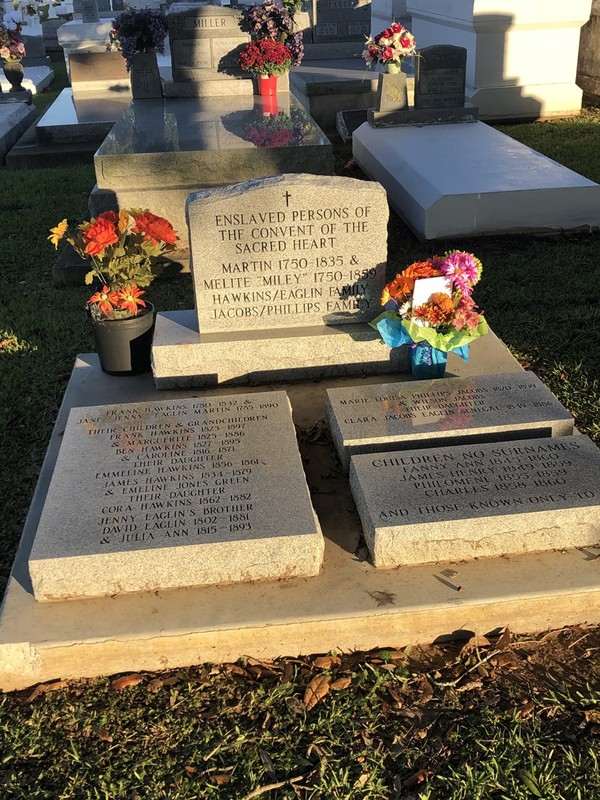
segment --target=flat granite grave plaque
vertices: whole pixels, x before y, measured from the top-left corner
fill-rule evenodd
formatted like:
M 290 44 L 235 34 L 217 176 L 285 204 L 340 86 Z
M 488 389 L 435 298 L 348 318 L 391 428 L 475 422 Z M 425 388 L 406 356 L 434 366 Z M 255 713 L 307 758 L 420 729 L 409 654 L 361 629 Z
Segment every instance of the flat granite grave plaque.
M 296 441 L 289 401 L 285 392 L 275 392 L 76 408 L 70 413 L 56 466 L 28 562 L 36 601 L 45 601 L 116 595 L 125 593 L 258 580 L 274 580 L 319 574 L 325 547 L 317 518 L 313 510 Z
M 302 327 L 367 322 L 377 315 L 385 278 L 388 209 L 386 193 L 380 185 L 349 178 L 286 174 L 197 192 L 190 195 L 186 205 L 194 286 L 200 333 Z
M 449 45 L 435 45 L 419 50 L 416 60 L 415 75 L 414 104 L 415 108 L 450 108 L 463 107 L 465 102 L 465 83 L 467 52 L 466 48 Z
M 360 517 L 366 542 L 376 567 L 391 567 L 478 558 L 593 545 L 600 540 L 600 451 L 588 437 L 582 435 L 438 448 L 352 456 L 350 467 L 350 484 Z
M 572 417 L 534 373 L 521 371 L 516 373 L 482 375 L 465 378 L 449 378 L 421 381 L 347 387 L 327 390 L 326 411 L 333 439 L 340 459 L 347 470 L 352 455 L 406 449 L 528 438 L 569 435 L 573 433 L 574 422 Z

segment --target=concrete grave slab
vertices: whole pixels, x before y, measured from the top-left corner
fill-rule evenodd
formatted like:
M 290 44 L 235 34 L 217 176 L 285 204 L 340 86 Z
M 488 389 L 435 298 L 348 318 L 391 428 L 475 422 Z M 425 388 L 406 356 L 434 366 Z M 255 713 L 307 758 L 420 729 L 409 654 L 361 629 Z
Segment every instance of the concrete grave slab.
M 379 313 L 387 259 L 387 238 L 388 206 L 384 188 L 357 179 L 303 174 L 285 174 L 190 194 L 186 206 L 196 306 L 201 334 L 213 332 L 260 330 L 275 328 L 308 328 L 323 324 L 336 325 L 369 321 Z
M 36 111 L 34 107 L 26 103 L 14 102 L 8 103 L 0 103 L 0 163 L 4 165 L 7 154 L 20 137 L 32 123 L 36 116 Z
M 339 457 L 347 470 L 352 455 L 406 449 L 526 438 L 569 435 L 573 433 L 573 418 L 534 373 L 520 371 L 514 373 L 396 383 L 328 390 L 327 413 L 330 428 Z
M 600 451 L 588 437 L 580 435 L 428 449 L 410 450 L 352 456 L 350 464 L 350 484 L 361 520 L 366 542 L 376 567 L 388 568 L 409 565 L 461 560 L 593 545 L 600 541 Z
M 245 581 L 276 580 L 317 575 L 324 555 L 322 535 L 312 507 L 297 446 L 289 401 L 284 392 L 274 393 L 160 401 L 74 408 L 68 418 L 58 460 L 28 562 L 36 601 L 63 600 Z
M 594 230 L 600 228 L 600 186 L 480 121 L 463 125 L 440 125 L 378 129 L 363 123 L 353 134 L 353 155 L 366 174 L 386 187 L 390 204 L 422 240 L 507 233 L 556 232 L 567 230 Z
M 76 92 L 70 88 L 65 88 L 39 120 L 36 127 L 37 141 L 42 144 L 56 144 L 89 143 L 98 147 L 110 132 L 115 122 L 129 105 L 131 98 L 129 91 L 107 92 L 103 90 L 95 91 Z
M 189 194 L 205 187 L 225 185 L 286 172 L 333 174 L 333 155 L 331 143 L 292 97 L 284 94 L 278 104 L 283 115 L 282 126 L 295 125 L 296 118 L 302 122 L 302 135 L 297 139 L 253 144 L 248 132 L 258 119 L 263 119 L 264 108 L 260 96 L 182 99 L 168 98 L 163 101 L 144 100 L 142 109 L 133 102 L 131 111 L 120 118 L 94 157 L 97 183 L 90 200 L 90 209 L 94 215 L 108 208 L 131 207 L 147 207 L 169 219 L 182 238 L 186 235 L 185 203 Z
M 0 689 L 9 691 L 58 678 L 77 678 L 137 670 L 164 670 L 206 662 L 234 661 L 244 654 L 259 658 L 389 646 L 393 647 L 455 636 L 466 630 L 484 634 L 507 624 L 516 633 L 540 631 L 569 624 L 600 622 L 597 548 L 528 554 L 438 566 L 404 567 L 393 570 L 378 570 L 355 554 L 359 545 L 360 530 L 346 478 L 336 471 L 330 448 L 310 444 L 311 436 L 303 436 L 309 485 L 319 487 L 312 497 L 326 538 L 324 568 L 316 578 L 199 588 L 42 604 L 34 600 L 27 562 L 70 408 L 100 404 L 142 402 L 194 396 L 195 391 L 156 392 L 150 374 L 119 380 L 101 372 L 96 355 L 79 355 L 48 448 L 0 613 Z M 324 416 L 325 388 L 381 381 L 371 377 L 322 381 L 286 386 L 297 426 L 306 432 Z M 498 340 L 492 352 L 485 350 L 480 360 L 474 349 L 470 367 L 514 372 L 517 364 Z M 211 399 L 253 390 L 210 389 Z

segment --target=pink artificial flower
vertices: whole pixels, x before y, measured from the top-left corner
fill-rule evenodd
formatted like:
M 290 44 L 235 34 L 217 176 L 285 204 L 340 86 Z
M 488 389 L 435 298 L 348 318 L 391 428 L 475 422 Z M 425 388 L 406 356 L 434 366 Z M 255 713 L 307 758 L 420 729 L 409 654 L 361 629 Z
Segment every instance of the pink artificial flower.
M 478 281 L 481 269 L 481 265 L 478 259 L 473 255 L 464 251 L 454 251 L 447 254 L 439 268 L 443 275 L 451 279 L 455 289 L 459 289 L 464 295 L 470 295 L 473 287 Z

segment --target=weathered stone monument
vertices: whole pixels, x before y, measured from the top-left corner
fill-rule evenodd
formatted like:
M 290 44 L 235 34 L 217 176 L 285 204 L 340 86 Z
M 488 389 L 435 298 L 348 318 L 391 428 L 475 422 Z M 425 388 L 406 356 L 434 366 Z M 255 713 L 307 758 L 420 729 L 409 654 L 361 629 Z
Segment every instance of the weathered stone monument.
M 371 4 L 370 0 L 317 0 L 317 21 L 313 30 L 313 39 L 315 44 L 345 42 L 356 42 L 363 43 L 370 32 L 370 24 Z
M 381 372 L 390 369 L 390 352 L 366 323 L 380 312 L 380 296 L 385 280 L 388 210 L 384 190 L 379 186 L 359 180 L 288 174 L 190 194 L 187 204 L 192 265 L 197 311 L 158 314 L 153 351 L 153 370 L 157 386 L 210 386 L 219 383 L 263 382 L 369 371 Z M 407 354 L 394 354 L 398 367 Z
M 414 97 L 413 106 L 409 107 L 406 89 L 406 77 L 403 73 L 380 75 L 376 106 L 368 110 L 368 123 L 374 127 L 394 127 L 404 125 L 425 125 L 477 121 L 477 109 L 471 106 L 465 106 L 465 82 L 467 49 L 450 45 L 438 45 L 418 50 L 415 59 Z
M 597 543 L 600 532 L 600 451 L 587 436 L 563 437 L 389 452 L 384 454 L 351 456 L 350 482 L 361 520 L 365 537 L 375 566 L 385 568 L 407 565 L 460 560 L 592 545 Z
M 238 64 L 238 53 L 249 40 L 249 35 L 240 31 L 240 10 L 222 6 L 175 3 L 168 10 L 169 36 L 173 81 L 165 84 L 165 96 L 181 97 L 200 96 L 251 96 L 253 92 L 252 78 L 242 71 Z
M 63 600 L 183 587 L 315 575 L 320 571 L 324 541 L 311 503 L 297 447 L 288 398 L 283 391 L 275 393 L 198 398 L 72 409 L 52 482 L 29 561 L 34 593 L 38 601 Z
M 527 371 L 507 374 L 383 384 L 327 390 L 327 415 L 334 442 L 341 461 L 348 468 L 351 456 L 359 454 L 479 442 L 503 441 L 531 437 L 560 436 L 573 434 L 573 418 L 548 390 L 535 374 Z

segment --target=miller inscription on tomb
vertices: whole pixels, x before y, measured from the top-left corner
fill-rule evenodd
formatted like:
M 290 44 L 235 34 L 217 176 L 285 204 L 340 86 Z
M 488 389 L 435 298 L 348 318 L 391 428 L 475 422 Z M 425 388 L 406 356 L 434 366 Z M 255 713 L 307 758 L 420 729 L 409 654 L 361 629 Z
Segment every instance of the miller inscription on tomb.
M 306 175 L 281 175 L 245 183 L 205 190 L 189 195 L 186 208 L 189 228 L 193 278 L 200 332 L 293 327 L 363 322 L 373 319 L 380 311 L 380 296 L 385 280 L 388 208 L 386 193 L 381 185 L 353 179 Z
M 81 408 L 72 409 L 29 561 L 36 600 L 54 600 L 223 583 L 313 575 L 319 572 L 324 544 L 310 499 L 298 450 L 288 397 L 283 391 Z

